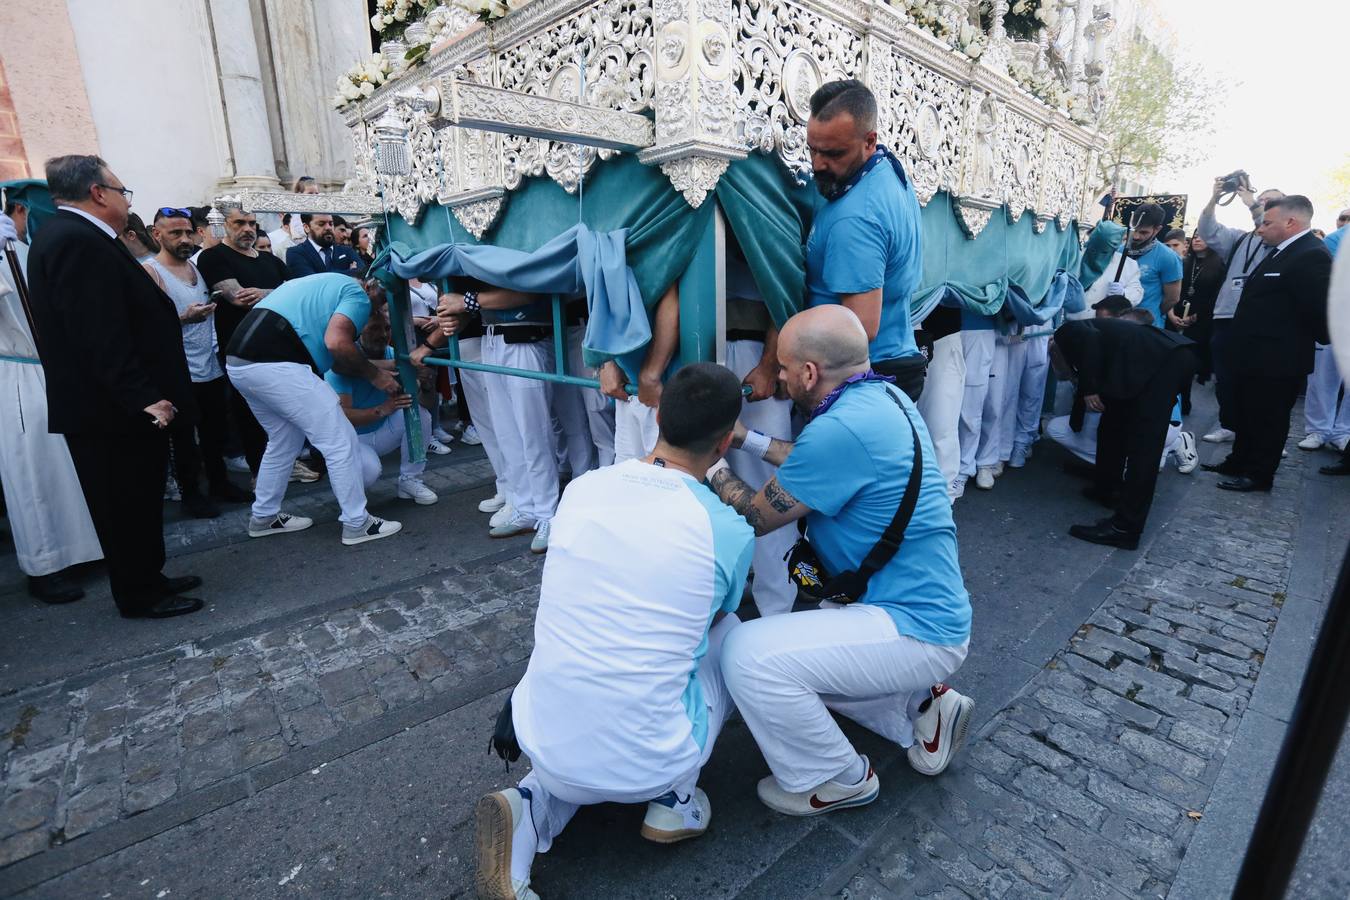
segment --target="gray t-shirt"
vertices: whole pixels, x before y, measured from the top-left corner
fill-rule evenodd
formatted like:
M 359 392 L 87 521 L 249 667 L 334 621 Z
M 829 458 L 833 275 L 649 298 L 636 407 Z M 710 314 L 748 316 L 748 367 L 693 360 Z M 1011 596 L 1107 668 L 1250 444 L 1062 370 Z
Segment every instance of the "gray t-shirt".
M 218 349 L 215 326 L 210 315 L 204 321 L 182 324 L 183 343 L 191 379 L 195 383 L 207 382 L 224 376 L 218 357 Z M 196 279 L 196 285 L 188 285 L 156 259 L 152 257 L 147 264 L 155 269 L 163 283 L 165 292 L 174 303 L 180 316 L 194 303 L 205 304 L 210 301 L 205 279 L 196 268 L 192 266 Z

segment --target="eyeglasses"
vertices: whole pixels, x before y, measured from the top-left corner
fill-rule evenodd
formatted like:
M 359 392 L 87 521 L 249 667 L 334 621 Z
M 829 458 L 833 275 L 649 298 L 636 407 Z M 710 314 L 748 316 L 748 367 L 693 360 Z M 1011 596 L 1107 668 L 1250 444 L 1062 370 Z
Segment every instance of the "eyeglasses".
M 163 217 L 185 218 L 189 220 L 193 218 L 191 211 L 185 208 L 162 207 L 158 209 L 158 214 Z
M 124 187 L 117 187 L 102 183 L 96 183 L 94 186 L 100 187 L 109 190 L 115 191 L 123 195 L 123 196 L 129 204 L 132 202 L 133 195 L 133 191 Z

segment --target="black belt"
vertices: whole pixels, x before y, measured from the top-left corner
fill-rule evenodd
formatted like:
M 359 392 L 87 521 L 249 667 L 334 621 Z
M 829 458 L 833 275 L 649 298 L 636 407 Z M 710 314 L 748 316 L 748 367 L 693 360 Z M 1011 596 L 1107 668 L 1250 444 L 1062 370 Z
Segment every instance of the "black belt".
M 538 324 L 495 324 L 486 326 L 487 334 L 492 335 L 500 335 L 506 343 L 514 344 L 523 343 L 533 343 L 551 338 L 553 333 L 552 327 Z
M 726 336 L 727 341 L 752 341 L 765 342 L 766 332 L 761 330 L 743 329 L 727 329 Z

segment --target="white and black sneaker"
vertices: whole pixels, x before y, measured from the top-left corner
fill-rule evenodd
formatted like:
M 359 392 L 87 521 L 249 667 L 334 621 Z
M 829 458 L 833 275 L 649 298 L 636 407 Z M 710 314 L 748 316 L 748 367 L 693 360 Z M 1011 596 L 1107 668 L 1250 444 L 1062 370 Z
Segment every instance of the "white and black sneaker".
M 910 764 L 919 773 L 931 776 L 941 774 L 964 743 L 974 708 L 974 701 L 942 683 L 931 686 L 931 697 L 920 706 L 920 715 L 914 726 L 914 744 L 906 751 Z
M 250 516 L 247 535 L 251 538 L 259 538 L 279 534 L 302 531 L 312 526 L 313 520 L 306 517 L 279 513 L 275 516 L 260 518 Z
M 711 809 L 709 800 L 703 790 L 695 788 L 693 793 L 681 797 L 673 790 L 649 803 L 640 832 L 642 837 L 657 843 L 673 843 L 701 835 L 706 831 L 711 819 Z
M 350 546 L 391 536 L 399 532 L 402 526 L 398 521 L 386 520 L 368 514 L 366 521 L 362 525 L 357 527 L 343 526 L 342 541 L 344 545 Z
M 538 840 L 531 809 L 531 792 L 526 788 L 513 788 L 490 793 L 480 799 L 475 809 L 475 852 L 477 859 L 475 880 L 476 896 L 482 900 L 539 900 L 539 895 L 530 888 L 529 868 L 536 851 Z M 523 872 L 524 877 L 516 878 L 516 871 Z

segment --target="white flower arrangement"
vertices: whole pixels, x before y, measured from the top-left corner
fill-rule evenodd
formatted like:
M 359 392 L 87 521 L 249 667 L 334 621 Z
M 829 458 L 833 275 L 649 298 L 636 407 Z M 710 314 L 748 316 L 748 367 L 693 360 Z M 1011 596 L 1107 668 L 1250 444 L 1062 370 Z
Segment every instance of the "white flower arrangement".
M 988 43 L 988 35 L 968 22 L 963 22 L 956 37 L 956 43 L 960 50 L 973 60 L 979 58 L 984 52 Z
M 370 20 L 371 29 L 383 38 L 390 39 L 399 37 L 408 24 L 424 17 L 431 10 L 438 5 L 438 0 L 377 0 L 375 11 Z
M 485 23 L 501 18 L 513 11 L 525 5 L 530 0 L 454 0 L 454 4 L 474 15 L 481 21 Z
M 337 92 L 332 99 L 334 108 L 340 109 L 351 103 L 371 96 L 379 86 L 391 79 L 391 68 L 389 63 L 380 53 L 373 53 L 367 60 L 358 63 L 337 79 Z

